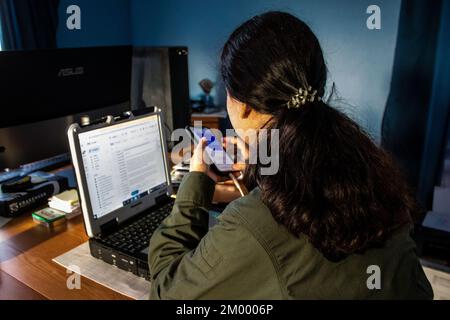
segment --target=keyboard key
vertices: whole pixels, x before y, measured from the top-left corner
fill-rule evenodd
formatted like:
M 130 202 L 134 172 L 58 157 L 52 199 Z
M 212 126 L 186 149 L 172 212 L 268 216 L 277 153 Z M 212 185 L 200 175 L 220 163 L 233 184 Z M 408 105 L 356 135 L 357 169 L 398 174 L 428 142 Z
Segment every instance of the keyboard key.
M 140 219 L 131 223 L 131 224 L 125 226 L 117 232 L 107 237 L 104 241 L 111 246 L 120 250 L 133 254 L 138 252 L 148 247 L 151 236 L 161 223 L 171 212 L 173 204 L 170 203 L 146 215 Z

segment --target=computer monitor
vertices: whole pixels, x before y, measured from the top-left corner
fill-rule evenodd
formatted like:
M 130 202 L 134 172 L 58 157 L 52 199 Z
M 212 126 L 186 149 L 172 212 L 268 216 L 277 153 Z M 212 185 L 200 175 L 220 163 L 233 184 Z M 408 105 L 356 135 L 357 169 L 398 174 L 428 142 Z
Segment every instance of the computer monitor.
M 164 154 L 159 125 L 158 117 L 155 115 L 134 121 L 83 133 L 78 135 L 85 177 L 94 219 L 100 218 L 122 207 L 127 206 L 152 193 L 152 190 L 167 186 L 167 179 Z
M 66 136 L 67 125 L 79 121 L 84 114 L 94 118 L 121 113 L 130 109 L 131 65 L 132 46 L 115 46 L 113 47 L 100 47 L 0 52 L 0 104 L 2 113 L 0 117 L 0 170 L 7 168 L 16 168 L 23 164 L 69 152 Z

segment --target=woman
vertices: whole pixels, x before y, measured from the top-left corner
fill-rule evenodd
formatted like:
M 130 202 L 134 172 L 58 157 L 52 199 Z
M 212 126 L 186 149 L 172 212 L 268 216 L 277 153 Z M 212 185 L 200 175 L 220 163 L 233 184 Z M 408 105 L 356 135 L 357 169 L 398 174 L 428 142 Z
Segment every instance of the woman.
M 196 148 L 191 164 L 191 170 L 180 187 L 172 213 L 155 233 L 150 242 L 149 263 L 152 280 L 151 299 L 431 299 L 433 294 L 415 252 L 415 245 L 410 236 L 414 203 L 404 181 L 386 153 L 375 145 L 352 120 L 322 101 L 327 73 L 322 51 L 318 41 L 307 25 L 288 13 L 270 12 L 248 20 L 233 33 L 223 48 L 221 71 L 228 95 L 227 108 L 234 129 L 279 129 L 279 170 L 273 175 L 262 175 L 259 164 L 247 166 L 245 175 L 250 194 L 231 203 L 222 214 L 217 225 L 208 232 L 208 212 L 217 178 L 202 160 L 203 142 Z

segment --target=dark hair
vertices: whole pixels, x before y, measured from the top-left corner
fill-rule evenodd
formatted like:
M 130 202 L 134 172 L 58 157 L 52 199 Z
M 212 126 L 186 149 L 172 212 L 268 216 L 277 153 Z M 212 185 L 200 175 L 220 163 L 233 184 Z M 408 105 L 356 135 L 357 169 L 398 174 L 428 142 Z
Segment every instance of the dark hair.
M 338 261 L 351 254 L 362 253 L 369 248 L 382 246 L 394 230 L 411 223 L 411 214 L 417 208 L 403 177 L 387 153 L 376 146 L 357 124 L 341 112 L 331 107 L 324 101 L 309 102 L 297 109 L 288 109 L 286 105 L 299 88 L 310 86 L 318 91 L 318 96 L 323 96 L 327 78 L 327 71 L 320 45 L 316 37 L 306 24 L 290 14 L 281 12 L 269 12 L 250 19 L 233 32 L 223 49 L 221 60 L 221 71 L 225 86 L 231 96 L 261 113 L 274 115 L 269 127 L 279 129 L 279 171 L 271 176 L 261 175 L 257 165 L 249 166 L 246 175 L 248 187 L 258 186 L 261 190 L 262 200 L 270 209 L 274 218 L 296 236 L 306 235 L 311 243 L 329 260 Z

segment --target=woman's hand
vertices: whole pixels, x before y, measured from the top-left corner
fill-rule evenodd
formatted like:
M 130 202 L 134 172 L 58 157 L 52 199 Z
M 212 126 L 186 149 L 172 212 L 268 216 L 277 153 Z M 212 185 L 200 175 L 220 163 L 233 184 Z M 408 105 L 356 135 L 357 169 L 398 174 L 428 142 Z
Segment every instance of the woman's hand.
M 195 148 L 194 152 L 190 161 L 190 172 L 201 172 L 209 176 L 213 181 L 218 182 L 224 181 L 230 179 L 227 177 L 222 177 L 213 172 L 210 168 L 208 164 L 205 160 L 206 156 L 205 149 L 207 145 L 207 141 L 204 136 L 200 141 Z
M 216 203 L 228 203 L 236 199 L 242 197 L 239 191 L 231 180 L 228 176 L 220 176 L 218 175 L 210 169 L 208 163 L 203 159 L 206 157 L 205 150 L 207 144 L 207 140 L 203 137 L 198 144 L 195 149 L 192 157 L 190 161 L 190 172 L 201 172 L 207 175 L 214 181 L 220 184 L 216 184 L 213 202 Z M 241 173 L 239 172 L 232 173 L 237 177 L 239 177 Z M 241 166 L 241 164 L 237 164 L 234 166 Z
M 235 164 L 234 162 L 233 168 L 234 170 L 244 172 L 250 157 L 250 153 L 249 148 L 246 142 L 236 136 L 232 136 L 230 137 L 225 137 L 223 140 L 223 146 L 225 150 L 232 149 L 234 154 L 229 154 L 233 157 Z

